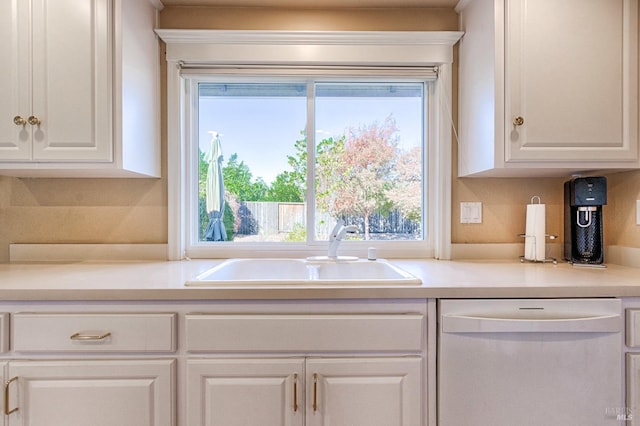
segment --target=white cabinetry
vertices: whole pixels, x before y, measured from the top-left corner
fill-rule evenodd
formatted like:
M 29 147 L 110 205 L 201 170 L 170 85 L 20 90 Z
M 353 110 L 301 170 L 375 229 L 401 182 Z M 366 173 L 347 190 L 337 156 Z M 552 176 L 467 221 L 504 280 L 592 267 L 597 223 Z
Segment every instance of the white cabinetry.
M 187 314 L 185 319 L 186 349 L 190 356 L 187 364 L 188 376 L 187 425 L 231 426 L 251 424 L 305 426 L 349 425 L 354 426 L 416 426 L 425 424 L 426 379 L 426 312 L 417 306 L 416 311 L 400 313 L 344 313 L 204 314 Z
M 158 44 L 153 32 L 156 10 L 149 0 L 36 0 L 32 1 L 6 0 L 0 6 L 0 55 L 3 65 L 0 71 L 0 93 L 4 101 L 0 106 L 0 173 L 23 176 L 159 176 L 159 79 Z
M 80 361 L 9 361 L 8 373 L 8 417 L 8 425 L 54 425 L 77 426 L 95 425 L 110 426 L 169 426 L 173 424 L 172 401 L 172 390 L 173 372 L 175 361 L 171 360 L 84 360 Z
M 189 425 L 231 426 L 252 425 L 323 426 L 337 425 L 366 426 L 410 426 L 422 424 L 421 420 L 422 394 L 421 390 L 422 360 L 418 357 L 395 358 L 391 357 L 317 358 L 214 359 L 191 359 L 188 364 L 189 402 Z
M 422 372 L 420 357 L 389 358 L 385 357 L 349 359 L 315 358 L 307 360 L 306 387 L 307 392 L 306 413 L 306 426 L 352 425 L 357 426 L 409 426 L 423 424 L 421 417 L 421 410 L 423 394 L 421 390 L 421 380 Z
M 580 0 L 462 0 L 458 6 L 464 35 L 459 47 L 459 176 L 524 176 L 547 175 L 564 176 L 573 172 L 598 169 L 627 169 L 640 167 L 638 147 L 638 0 L 602 0 L 585 2 Z
M 222 301 L 106 301 L 34 302 L 0 301 L 0 361 L 8 402 L 3 420 L 7 425 L 124 426 L 336 426 L 435 426 L 435 301 L 419 300 L 368 300 Z
M 640 311 L 640 300 L 636 299 L 628 299 L 624 301 L 627 305 L 626 313 L 626 335 L 625 340 L 628 351 L 625 355 L 626 375 L 626 406 L 622 409 L 614 413 L 618 419 L 626 421 L 629 426 L 636 426 L 640 425 L 640 351 Z
M 238 359 L 192 359 L 188 361 L 188 397 L 189 405 L 187 410 L 188 424 L 192 425 L 225 426 L 264 425 L 303 426 L 304 422 L 303 398 L 304 360 L 299 358 L 254 359 L 236 358 Z
M 177 317 L 176 313 L 108 313 L 16 312 L 11 314 L 11 352 L 5 366 L 5 419 L 8 425 L 54 425 L 77 426 L 93 425 L 112 426 L 170 426 L 175 424 L 175 380 L 177 360 L 166 356 L 176 350 L 175 336 Z M 148 358 L 152 354 L 165 358 Z

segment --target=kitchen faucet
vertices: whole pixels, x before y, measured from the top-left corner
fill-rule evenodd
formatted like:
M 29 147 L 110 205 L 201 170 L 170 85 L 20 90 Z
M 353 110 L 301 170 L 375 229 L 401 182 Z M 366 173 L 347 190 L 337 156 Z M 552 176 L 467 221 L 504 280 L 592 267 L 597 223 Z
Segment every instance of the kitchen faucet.
M 340 219 L 336 224 L 331 232 L 329 239 L 328 258 L 333 259 L 337 259 L 337 250 L 344 236 L 348 233 L 356 233 L 358 229 L 356 225 L 351 225 L 345 226 L 344 221 Z

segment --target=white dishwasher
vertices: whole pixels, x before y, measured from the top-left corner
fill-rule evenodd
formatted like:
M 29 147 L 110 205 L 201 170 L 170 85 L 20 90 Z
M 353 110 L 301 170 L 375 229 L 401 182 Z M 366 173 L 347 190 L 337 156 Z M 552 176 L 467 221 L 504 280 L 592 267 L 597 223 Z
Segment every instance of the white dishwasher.
M 622 366 L 623 322 L 621 301 L 617 299 L 490 299 L 440 300 L 439 307 L 438 393 L 438 426 L 553 426 L 557 425 L 596 426 L 621 424 L 618 415 L 624 408 L 622 389 Z

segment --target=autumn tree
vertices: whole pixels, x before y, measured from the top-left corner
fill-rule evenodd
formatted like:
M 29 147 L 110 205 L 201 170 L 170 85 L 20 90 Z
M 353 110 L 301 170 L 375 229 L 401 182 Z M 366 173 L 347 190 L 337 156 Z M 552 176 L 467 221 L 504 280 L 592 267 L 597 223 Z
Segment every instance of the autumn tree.
M 377 212 L 390 210 L 393 203 L 389 194 L 399 176 L 395 169 L 400 157 L 401 151 L 398 147 L 397 127 L 394 119 L 390 116 L 382 123 L 376 122 L 356 128 L 349 128 L 344 138 L 325 145 L 325 150 L 317 149 L 317 202 L 319 208 L 327 211 L 334 217 L 353 215 L 361 217 L 364 222 L 365 239 L 369 239 L 369 217 Z
M 405 218 L 414 221 L 420 221 L 422 209 L 421 206 L 422 198 L 420 195 L 422 192 L 422 149 L 416 146 L 409 150 L 401 152 L 396 163 L 395 167 L 393 183 L 387 194 L 388 199 L 393 205 L 397 209 L 402 213 Z

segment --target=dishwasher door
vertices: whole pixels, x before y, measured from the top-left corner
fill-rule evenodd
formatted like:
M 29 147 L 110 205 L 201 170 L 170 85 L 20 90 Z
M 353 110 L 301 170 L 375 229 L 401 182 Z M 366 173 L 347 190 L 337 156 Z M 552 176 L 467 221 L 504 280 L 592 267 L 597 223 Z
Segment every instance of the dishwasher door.
M 623 322 L 621 302 L 617 299 L 558 299 L 484 300 L 441 300 L 439 306 L 438 393 L 438 426 L 542 426 L 567 425 L 586 426 L 619 425 L 619 415 L 624 409 L 622 389 L 622 338 Z

